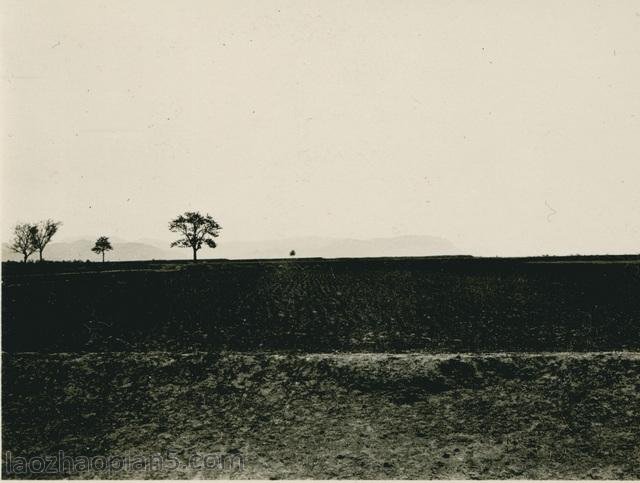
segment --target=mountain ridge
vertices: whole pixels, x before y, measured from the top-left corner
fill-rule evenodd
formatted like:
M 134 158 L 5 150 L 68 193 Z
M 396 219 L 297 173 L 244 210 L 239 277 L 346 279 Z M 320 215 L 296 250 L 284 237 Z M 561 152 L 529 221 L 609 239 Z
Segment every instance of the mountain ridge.
M 295 250 L 296 256 L 333 258 L 350 257 L 401 256 L 458 255 L 456 247 L 446 239 L 433 236 L 408 235 L 393 237 L 383 237 L 368 239 L 318 237 L 299 237 L 276 240 L 252 241 L 223 241 L 214 251 L 205 247 L 197 253 L 200 259 L 219 258 L 239 259 L 276 258 L 288 257 L 291 250 Z M 114 250 L 106 253 L 106 259 L 114 261 L 131 261 L 173 259 L 190 259 L 192 255 L 191 249 L 171 248 L 168 241 L 158 240 L 148 238 L 130 241 L 115 237 L 111 237 Z M 94 242 L 87 238 L 79 237 L 66 241 L 52 241 L 44 251 L 44 259 L 53 261 L 68 260 L 99 260 L 101 257 L 91 252 Z M 8 244 L 2 243 L 2 261 L 21 261 L 22 255 L 11 252 Z M 33 254 L 29 260 L 37 259 L 37 254 Z

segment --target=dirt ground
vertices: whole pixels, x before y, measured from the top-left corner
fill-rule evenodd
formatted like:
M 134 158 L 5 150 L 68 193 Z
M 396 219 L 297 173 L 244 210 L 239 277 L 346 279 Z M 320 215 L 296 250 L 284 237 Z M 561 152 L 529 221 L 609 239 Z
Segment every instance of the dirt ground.
M 226 351 L 371 352 L 390 353 L 410 351 L 442 352 L 640 351 L 640 265 L 636 257 L 620 263 L 603 258 L 583 263 L 561 263 L 548 256 L 531 261 L 508 259 L 399 259 L 214 261 L 195 264 L 174 264 L 170 262 L 145 262 L 114 264 L 3 264 L 2 349 L 6 352 L 69 352 Z M 83 272 L 98 265 L 103 271 Z
M 3 477 L 8 478 L 300 478 L 485 478 L 571 479 L 575 478 L 640 479 L 640 354 L 631 352 L 459 355 L 354 353 L 308 354 L 213 352 L 188 353 L 151 352 L 147 353 L 4 353 L 3 358 Z M 61 451 L 67 456 L 141 457 L 170 451 L 181 462 L 175 469 L 127 468 L 98 471 L 66 471 L 60 474 L 11 474 L 6 452 L 14 458 L 55 455 Z M 241 456 L 243 466 L 206 468 L 184 466 L 193 454 L 220 454 Z

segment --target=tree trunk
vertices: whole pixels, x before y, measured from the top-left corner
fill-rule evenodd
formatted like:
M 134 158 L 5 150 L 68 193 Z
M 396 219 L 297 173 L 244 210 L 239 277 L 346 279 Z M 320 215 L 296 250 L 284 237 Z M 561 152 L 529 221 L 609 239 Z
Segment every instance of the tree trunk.
M 106 252 L 102 251 L 102 260 L 103 264 L 105 260 L 105 253 Z
M 194 246 L 193 251 L 193 261 L 196 262 L 197 260 L 197 250 Z
M 26 253 L 23 253 L 24 258 L 23 261 L 25 263 L 27 262 L 28 256 Z
M 39 261 L 42 262 L 43 260 L 43 249 L 40 249 L 39 252 Z

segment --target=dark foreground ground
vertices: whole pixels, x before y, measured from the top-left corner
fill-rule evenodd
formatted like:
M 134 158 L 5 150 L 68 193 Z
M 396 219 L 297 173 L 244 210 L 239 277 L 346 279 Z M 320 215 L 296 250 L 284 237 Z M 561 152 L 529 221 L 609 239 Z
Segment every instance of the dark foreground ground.
M 583 354 L 436 355 L 414 354 L 221 354 L 122 353 L 116 354 L 5 354 L 3 369 L 4 451 L 22 457 L 64 454 L 121 458 L 127 455 L 143 456 L 171 451 L 182 465 L 194 454 L 223 454 L 243 460 L 243 465 L 210 468 L 166 467 L 160 471 L 113 467 L 111 471 L 67 471 L 62 475 L 12 475 L 5 472 L 4 477 L 197 478 L 556 478 L 640 478 L 640 355 L 615 353 Z
M 640 265 L 638 257 L 518 259 L 514 260 L 440 259 L 295 260 L 189 263 L 173 262 L 3 264 L 2 309 L 2 396 L 3 476 L 7 478 L 517 478 L 640 478 Z M 43 474 L 38 457 L 55 457 L 45 464 L 55 472 Z M 26 468 L 19 458 L 31 458 Z

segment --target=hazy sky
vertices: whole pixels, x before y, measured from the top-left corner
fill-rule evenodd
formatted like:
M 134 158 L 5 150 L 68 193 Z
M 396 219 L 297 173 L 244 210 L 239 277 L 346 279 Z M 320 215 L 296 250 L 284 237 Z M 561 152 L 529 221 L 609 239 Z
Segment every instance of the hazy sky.
M 5 0 L 2 4 L 2 196 L 3 238 L 15 222 L 51 217 L 65 222 L 60 237 L 111 235 L 126 238 L 170 238 L 166 225 L 171 216 L 186 210 L 208 211 L 223 225 L 222 240 L 256 240 L 310 235 L 364 238 L 403 235 L 434 235 L 449 239 L 465 253 L 513 255 L 550 253 L 640 252 L 640 1 L 427 1 L 421 0 L 169 1 Z

